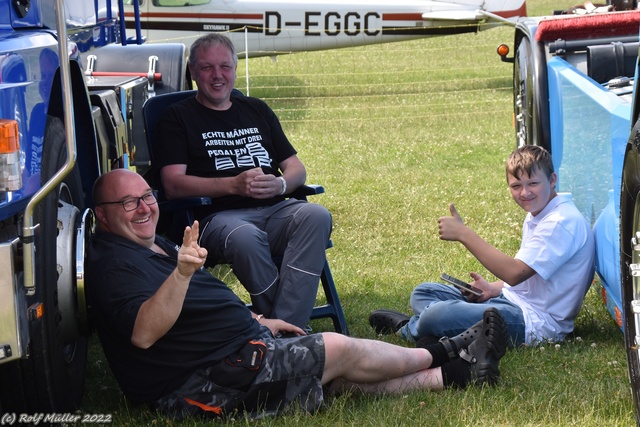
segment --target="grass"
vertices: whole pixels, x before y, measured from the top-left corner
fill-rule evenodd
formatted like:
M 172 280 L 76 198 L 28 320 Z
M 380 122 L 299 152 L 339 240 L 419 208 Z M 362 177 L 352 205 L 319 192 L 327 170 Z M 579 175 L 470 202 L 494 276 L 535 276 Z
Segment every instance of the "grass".
M 250 59 L 249 95 L 262 97 L 275 109 L 308 170 L 308 182 L 322 184 L 327 192 L 313 200 L 329 208 L 334 218 L 333 247 L 327 254 L 353 337 L 377 338 L 404 345 L 394 337 L 377 337 L 367 323 L 370 310 L 387 307 L 409 313 L 408 296 L 416 284 L 437 279 L 442 271 L 464 278 L 470 270 L 491 276 L 458 244 L 438 240 L 436 218 L 448 214 L 448 204 L 454 202 L 466 222 L 490 242 L 510 255 L 517 252 L 524 213 L 512 202 L 505 184 L 504 161 L 515 145 L 512 123 L 512 67 L 500 61 L 494 50 L 500 42 L 512 42 L 513 34 L 510 28 L 499 28 L 479 33 L 357 48 L 281 56 L 275 62 L 268 58 Z M 233 425 L 288 426 L 398 426 L 402 425 L 475 426 L 624 426 L 635 424 L 628 382 L 623 337 L 601 303 L 597 282 L 590 291 L 577 321 L 575 334 L 563 343 L 508 351 L 501 363 L 502 382 L 496 387 L 416 393 L 395 397 L 349 395 L 329 400 L 327 409 L 313 416 L 301 413 L 253 422 L 240 418 L 226 422 Z M 83 413 L 111 413 L 118 426 L 203 425 L 195 421 L 177 423 L 133 405 L 122 396 L 108 368 L 97 339 L 93 335 Z M 553 10 L 574 5 L 573 1 L 529 0 L 530 16 L 548 14 Z M 222 268 L 214 271 L 242 294 L 232 275 Z M 311 324 L 318 331 L 333 329 L 325 320 Z M 247 86 L 240 75 L 237 86 Z

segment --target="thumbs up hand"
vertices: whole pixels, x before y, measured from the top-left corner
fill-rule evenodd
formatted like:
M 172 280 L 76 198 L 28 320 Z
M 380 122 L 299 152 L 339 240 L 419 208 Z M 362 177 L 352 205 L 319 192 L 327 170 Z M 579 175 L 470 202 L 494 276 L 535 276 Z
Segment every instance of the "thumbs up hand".
M 453 203 L 449 204 L 450 216 L 445 216 L 438 219 L 439 234 L 441 240 L 455 241 L 459 241 L 461 235 L 466 227 L 461 217 L 458 213 Z

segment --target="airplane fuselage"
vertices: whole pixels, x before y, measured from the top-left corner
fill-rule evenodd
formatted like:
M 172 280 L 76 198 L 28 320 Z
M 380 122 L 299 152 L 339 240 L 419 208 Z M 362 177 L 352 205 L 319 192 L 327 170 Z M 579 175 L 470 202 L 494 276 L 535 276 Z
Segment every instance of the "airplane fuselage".
M 232 38 L 239 55 L 258 56 L 273 55 L 298 51 L 317 50 L 405 40 L 414 38 L 480 31 L 498 24 L 474 13 L 478 10 L 490 12 L 502 18 L 509 18 L 526 15 L 525 0 L 466 0 L 432 1 L 404 0 L 396 1 L 382 0 L 320 1 L 282 0 L 276 1 L 244 0 L 141 0 L 140 8 L 143 33 L 148 42 L 180 42 L 189 45 L 198 37 L 208 32 L 224 32 Z M 133 26 L 133 6 L 128 6 L 128 27 Z

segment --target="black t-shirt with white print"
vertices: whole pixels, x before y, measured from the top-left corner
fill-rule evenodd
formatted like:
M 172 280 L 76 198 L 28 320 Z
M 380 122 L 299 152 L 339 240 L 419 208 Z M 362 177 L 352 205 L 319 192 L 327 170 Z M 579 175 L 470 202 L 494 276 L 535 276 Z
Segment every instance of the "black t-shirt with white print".
M 207 108 L 191 97 L 168 107 L 158 124 L 154 152 L 154 160 L 158 168 L 173 164 L 187 164 L 187 174 L 202 177 L 224 177 L 235 176 L 246 170 L 260 166 L 266 174 L 280 175 L 278 164 L 297 152 L 287 138 L 276 115 L 266 103 L 256 98 L 242 96 L 232 98 L 232 105 L 228 110 L 220 111 Z M 224 196 L 213 201 L 211 213 L 219 210 L 272 205 L 282 200 L 282 196 L 264 200 L 235 196 Z

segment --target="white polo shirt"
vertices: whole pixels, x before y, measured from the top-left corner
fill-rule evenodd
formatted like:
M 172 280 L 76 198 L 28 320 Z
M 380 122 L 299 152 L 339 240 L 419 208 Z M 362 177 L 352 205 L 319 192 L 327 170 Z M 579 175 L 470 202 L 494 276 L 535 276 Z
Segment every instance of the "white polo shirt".
M 593 234 L 589 224 L 573 202 L 570 193 L 558 193 L 535 218 L 528 212 L 523 225 L 523 234 L 521 246 L 515 257 L 531 267 L 536 273 L 532 277 L 521 283 L 514 286 L 505 285 L 503 292 L 505 297 L 522 308 L 525 321 L 525 344 L 530 345 L 546 340 L 560 341 L 573 331 L 574 323 L 593 278 L 594 271 L 595 247 Z

